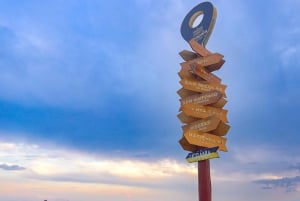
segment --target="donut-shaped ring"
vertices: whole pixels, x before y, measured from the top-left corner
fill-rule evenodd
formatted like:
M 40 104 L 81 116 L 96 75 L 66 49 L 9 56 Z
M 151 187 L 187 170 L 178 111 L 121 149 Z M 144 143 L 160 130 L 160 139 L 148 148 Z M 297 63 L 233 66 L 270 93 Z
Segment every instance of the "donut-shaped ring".
M 199 4 L 190 11 L 185 17 L 182 23 L 181 28 L 181 34 L 184 39 L 188 42 L 192 39 L 196 40 L 198 43 L 205 46 L 211 33 L 214 26 L 215 21 L 216 17 L 216 10 L 213 5 L 209 2 L 204 2 Z M 193 27 L 193 24 L 197 17 L 201 16 L 199 15 L 203 15 L 203 17 L 201 23 L 195 27 Z

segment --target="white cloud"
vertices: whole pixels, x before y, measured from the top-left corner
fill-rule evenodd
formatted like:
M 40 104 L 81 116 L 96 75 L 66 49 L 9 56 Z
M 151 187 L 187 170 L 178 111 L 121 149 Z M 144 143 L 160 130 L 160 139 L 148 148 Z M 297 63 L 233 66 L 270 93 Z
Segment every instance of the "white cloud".
M 123 201 L 127 199 L 125 195 L 137 200 L 144 196 L 149 196 L 146 200 L 151 198 L 168 199 L 181 200 L 179 199 L 193 200 L 197 195 L 196 191 L 197 187 L 197 171 L 196 164 L 188 164 L 183 160 L 179 162 L 172 159 L 142 160 L 138 160 L 116 155 L 93 155 L 72 150 L 68 150 L 57 147 L 51 147 L 25 143 L 3 142 L 0 143 L 0 161 L 9 163 L 13 163 L 27 168 L 21 172 L 11 172 L 5 175 L 0 172 L 0 176 L 2 180 L 0 187 L 4 181 L 7 186 L 3 188 L 3 192 L 0 197 L 10 193 L 10 188 L 16 189 L 20 189 L 20 193 L 29 196 L 49 196 L 54 200 L 60 198 L 71 199 L 65 195 L 72 196 L 72 200 L 76 200 L 85 197 L 90 197 L 90 200 L 94 200 L 98 197 Z M 286 175 L 295 175 L 298 171 L 297 166 L 291 166 L 292 163 L 285 163 L 290 165 L 286 167 L 272 167 L 274 160 L 280 153 L 271 151 L 267 148 L 259 147 L 254 149 L 246 148 L 243 150 L 236 149 L 231 151 L 230 155 L 234 155 L 234 158 L 223 157 L 211 161 L 211 171 L 213 187 L 218 201 L 220 193 L 224 195 L 231 191 L 231 187 L 249 194 L 249 190 L 257 191 L 261 186 L 251 182 L 260 180 L 265 181 L 272 179 L 279 179 Z M 29 189 L 36 189 L 27 195 L 23 189 L 25 184 Z M 284 161 L 291 162 L 292 157 L 288 157 Z M 225 185 L 228 192 L 223 191 Z M 262 191 L 261 194 L 267 194 L 267 192 Z M 238 193 L 237 197 L 244 197 Z
M 170 179 L 177 174 L 195 175 L 196 174 L 194 166 L 183 164 L 173 160 L 167 159 L 156 161 L 148 162 L 137 160 L 119 158 L 115 156 L 110 159 L 110 158 L 102 156 L 92 156 L 72 151 L 57 149 L 51 149 L 42 148 L 36 145 L 5 143 L 0 143 L 1 161 L 5 161 L 9 162 L 16 161 L 21 165 L 26 167 L 28 169 L 24 176 L 29 175 L 30 177 L 45 178 L 52 179 L 50 178 L 62 177 L 65 175 L 72 175 L 75 182 L 80 182 L 80 178 L 85 178 L 84 182 L 88 182 L 87 178 L 91 178 L 93 182 L 97 182 L 101 183 L 102 180 L 108 181 L 108 183 L 114 183 L 116 178 L 124 181 L 125 184 L 127 179 L 138 182 L 143 182 L 146 177 L 151 182 L 166 180 Z M 113 178 L 110 182 L 108 178 Z
M 195 166 L 168 159 L 153 161 L 134 160 L 117 156 L 93 156 L 89 154 L 77 152 L 73 150 L 65 150 L 58 147 L 42 147 L 38 145 L 33 145 L 25 143 L 0 142 L 0 161 L 12 161 L 27 168 L 23 172 L 4 174 L 0 171 L 1 182 L 0 180 L 1 191 L 0 198 L 7 196 L 11 198 L 19 199 L 18 195 L 24 196 L 24 199 L 47 199 L 43 195 L 52 200 L 59 200 L 59 197 L 65 199 L 80 200 L 90 198 L 89 200 L 98 200 L 99 197 L 108 200 L 126 200 L 130 197 L 135 200 L 142 197 L 146 196 L 145 200 L 150 200 L 156 197 L 160 199 L 166 199 L 181 200 L 183 196 L 182 192 L 190 192 L 194 182 L 190 183 L 195 177 L 196 171 Z M 182 185 L 186 187 L 177 192 L 171 192 L 175 189 L 179 189 Z M 11 193 L 12 189 L 19 192 L 17 196 Z M 189 200 L 190 195 L 185 197 Z M 1 187 L 5 184 L 5 187 Z

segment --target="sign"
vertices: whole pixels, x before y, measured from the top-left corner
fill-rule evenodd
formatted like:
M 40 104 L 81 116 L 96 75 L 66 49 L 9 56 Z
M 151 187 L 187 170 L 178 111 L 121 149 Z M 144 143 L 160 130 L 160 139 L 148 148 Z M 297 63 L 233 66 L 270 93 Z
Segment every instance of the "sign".
M 179 141 L 179 143 L 184 150 L 194 152 L 200 149 L 199 148 L 199 147 L 195 145 L 193 145 L 187 142 L 187 141 L 183 136 Z
M 204 66 L 207 66 L 212 65 L 218 63 L 222 60 L 224 56 L 218 53 L 214 53 L 204 57 L 201 57 L 197 58 L 181 63 L 181 65 L 187 64 L 191 65 L 192 64 Z
M 192 153 L 189 153 L 186 158 L 186 159 L 189 163 L 196 162 L 209 159 L 215 158 L 219 158 L 219 155 L 217 151 L 218 147 L 214 147 L 212 148 L 202 149 Z
M 190 41 L 189 42 L 189 43 L 194 51 L 197 53 L 202 56 L 208 56 L 212 54 L 210 51 L 209 51 L 203 46 L 195 41 L 196 40 L 192 40 Z M 205 66 L 205 69 L 210 72 L 212 72 L 216 70 L 219 70 L 221 67 L 225 62 L 226 61 L 222 59 L 222 60 L 214 64 L 207 66 Z M 192 60 L 192 57 L 190 57 L 190 60 Z
M 211 82 L 214 83 L 221 83 L 221 79 L 212 73 L 211 73 L 207 70 L 206 69 L 204 66 L 196 65 L 192 64 L 191 67 L 192 72 L 196 75 L 207 81 L 211 83 Z
M 223 98 L 221 98 L 217 103 L 210 105 L 210 106 L 218 108 L 223 108 L 223 107 L 227 102 L 227 100 Z
M 182 112 L 177 115 L 177 116 L 179 120 L 183 123 L 189 123 L 193 122 L 197 120 L 198 119 L 190 116 L 188 116 Z
M 179 54 L 183 59 L 184 60 L 186 61 L 194 59 L 198 57 L 199 57 L 196 53 L 186 50 L 184 50 L 179 53 Z
M 221 121 L 218 125 L 216 129 L 212 131 L 210 131 L 210 133 L 215 135 L 222 136 L 226 135 L 230 128 L 231 127 L 227 124 L 226 124 Z
M 197 130 L 203 132 L 208 132 L 216 129 L 219 123 L 220 123 L 220 119 L 217 118 L 213 116 L 205 118 L 204 119 L 198 120 L 187 125 L 182 126 L 183 131 L 192 130 Z
M 225 85 L 220 84 L 216 83 L 208 83 L 204 81 L 200 81 L 189 79 L 182 79 L 180 82 L 180 83 L 185 89 L 197 92 L 205 92 L 213 90 L 216 90 L 222 93 L 222 95 L 226 96 L 225 91 L 225 90 L 227 86 Z
M 181 34 L 184 39 L 188 42 L 192 39 L 196 40 L 199 44 L 203 44 L 205 46 L 213 29 L 215 22 L 217 13 L 216 10 L 210 2 L 204 2 L 199 4 L 190 11 L 185 17 L 182 23 L 181 28 Z M 199 15 L 203 15 L 203 18 L 200 24 L 194 27 L 193 28 L 193 24 Z
M 206 106 L 199 105 L 191 103 L 189 104 L 182 105 L 180 109 L 187 115 L 192 117 L 199 118 L 205 118 L 211 116 L 215 116 L 225 123 L 228 123 L 227 114 L 227 110 L 223 109 Z
M 177 94 L 182 98 L 183 98 L 197 94 L 199 93 L 192 91 L 182 88 L 181 89 L 177 91 Z
M 203 105 L 215 104 L 216 103 L 222 98 L 222 94 L 218 91 L 214 90 L 213 91 L 203 92 L 205 93 L 190 95 L 192 96 L 185 97 L 180 100 L 182 106 L 183 105 L 191 103 Z
M 212 54 L 212 53 L 203 46 L 193 39 L 189 41 L 189 43 L 192 49 L 201 56 L 208 56 Z M 191 60 L 190 58 L 189 60 Z
M 189 65 L 186 65 L 182 66 L 182 67 L 178 74 L 181 79 L 185 79 L 183 78 L 190 79 L 195 79 L 195 76 L 193 74 L 192 69 Z
M 230 127 L 230 126 L 226 124 L 216 117 L 215 116 L 211 116 L 211 117 L 204 118 L 200 120 L 195 121 L 183 126 L 182 127 L 182 128 L 184 132 L 188 130 L 195 130 L 203 132 L 208 132 L 215 135 L 222 136 L 226 135 Z
M 208 82 L 219 83 L 221 82 L 221 79 L 212 73 L 211 73 L 204 67 L 200 65 L 195 65 L 194 63 L 190 64 L 187 62 L 185 62 L 181 64 L 181 68 L 182 67 L 179 73 L 178 74 L 183 80 L 183 78 L 192 79 L 196 77 L 194 76 L 197 76 L 202 79 L 208 81 Z
M 193 145 L 195 145 L 210 148 L 218 146 L 221 151 L 227 152 L 227 150 L 226 143 L 227 139 L 223 137 L 214 135 L 208 133 L 204 133 L 196 130 L 189 130 L 185 132 L 184 131 L 184 136 L 188 142 L 189 143 Z
M 221 68 L 224 63 L 223 55 L 216 53 L 212 53 L 204 48 L 210 36 L 214 26 L 217 14 L 216 10 L 210 2 L 203 2 L 194 7 L 185 17 L 181 26 L 181 33 L 183 37 L 190 45 L 196 53 L 185 50 L 180 52 L 180 56 L 186 61 L 181 64 L 182 68 L 179 74 L 182 80 L 180 82 L 184 89 L 178 93 L 181 97 L 181 108 L 182 112 L 177 117 L 189 125 L 183 126 L 184 133 L 182 138 L 179 142 L 183 149 L 193 151 L 185 158 L 189 162 L 198 162 L 198 186 L 199 200 L 204 201 L 211 201 L 211 190 L 210 163 L 208 159 L 219 157 L 217 151 L 218 147 L 222 151 L 227 151 L 226 142 L 226 138 L 217 135 L 225 135 L 230 127 L 227 124 L 226 110 L 221 109 L 226 103 L 226 96 L 225 92 L 226 86 L 221 84 L 221 79 L 210 72 Z M 212 95 L 211 99 L 202 94 L 212 91 L 217 91 L 221 96 L 220 98 L 216 95 L 219 99 L 213 100 L 214 96 Z M 187 91 L 192 91 L 202 93 L 188 96 Z M 199 24 L 195 24 L 196 20 L 200 16 L 204 17 Z M 194 121 L 190 121 L 189 117 L 197 119 Z M 209 131 L 210 133 L 198 131 L 200 130 Z M 206 104 L 211 101 L 211 104 Z M 215 135 L 211 134 L 213 131 Z M 202 149 L 204 147 L 209 149 Z M 202 118 L 200 120 L 196 118 Z
M 226 61 L 222 59 L 222 60 L 217 63 L 204 67 L 210 72 L 212 72 L 216 70 L 219 70 L 221 67 L 225 62 Z

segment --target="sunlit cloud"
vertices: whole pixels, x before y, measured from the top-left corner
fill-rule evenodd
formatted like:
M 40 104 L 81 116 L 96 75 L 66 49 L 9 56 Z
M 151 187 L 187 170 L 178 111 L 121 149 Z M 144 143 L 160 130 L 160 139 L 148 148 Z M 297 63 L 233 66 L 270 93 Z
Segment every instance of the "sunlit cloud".
M 195 165 L 186 164 L 185 161 L 179 162 L 172 159 L 159 159 L 155 161 L 139 160 L 114 156 L 109 156 L 93 155 L 73 150 L 69 150 L 58 147 L 48 147 L 35 144 L 7 142 L 0 142 L 0 161 L 7 162 L 17 162 L 19 167 L 26 167 L 25 170 L 15 173 L 5 174 L 0 168 L 0 174 L 2 179 L 0 183 L 2 193 L 0 198 L 4 198 L 5 195 L 10 195 L 10 198 L 19 196 L 12 194 L 12 191 L 18 191 L 27 199 L 44 199 L 45 193 L 48 199 L 55 200 L 62 198 L 66 199 L 68 193 L 72 195 L 72 200 L 79 200 L 84 198 L 89 198 L 96 201 L 99 197 L 104 198 L 118 200 L 127 200 L 131 197 L 136 198 L 144 196 L 148 196 L 146 200 L 150 201 L 152 196 L 164 197 L 169 200 L 175 194 L 171 192 L 175 189 L 179 189 L 177 198 L 175 200 L 182 200 L 182 196 L 179 192 L 192 190 L 194 188 L 181 189 L 182 185 L 192 187 L 196 181 L 197 172 Z M 1 187 L 5 182 L 5 187 Z
M 181 174 L 190 175 L 192 176 L 196 174 L 196 170 L 195 166 L 177 162 L 177 161 L 170 159 L 161 160 L 148 162 L 139 160 L 123 159 L 116 156 L 109 158 L 101 156 L 90 156 L 90 155 L 69 150 L 51 149 L 43 148 L 37 145 L 33 145 L 8 143 L 0 143 L 0 151 L 1 155 L 0 160 L 9 162 L 13 161 L 17 161 L 28 169 L 24 173 L 24 177 L 36 178 L 37 179 L 58 180 L 62 181 L 64 180 L 78 182 L 90 182 L 118 183 L 122 179 L 125 185 L 127 181 L 142 182 L 146 179 L 153 182 L 171 179 L 176 175 Z M 6 166 L 2 165 L 1 168 L 21 169 L 21 166 Z
M 27 167 L 21 175 L 26 178 L 48 181 L 111 184 L 117 184 L 133 186 L 154 186 L 157 182 L 166 183 L 173 181 L 180 175 L 185 175 L 190 178 L 196 177 L 197 173 L 196 164 L 187 164 L 185 161 L 179 162 L 173 159 L 163 159 L 152 161 L 139 160 L 127 158 L 123 158 L 116 155 L 108 157 L 107 156 L 93 155 L 72 150 L 43 148 L 38 145 L 9 143 L 2 142 L 0 145 L 1 161 L 9 163 L 14 161 L 18 161 L 18 167 Z M 233 152 L 235 159 L 235 166 L 222 159 L 212 161 L 212 167 L 211 174 L 214 182 L 228 182 L 232 181 L 237 182 L 279 179 L 284 175 L 294 176 L 298 166 L 279 166 L 273 163 L 273 153 L 265 150 L 257 148 L 249 152 L 245 151 Z M 147 179 L 147 184 L 144 183 Z M 219 166 L 214 164 L 221 164 Z
M 21 167 L 26 167 L 26 170 L 18 171 L 13 175 L 14 170 L 8 178 L 1 173 L 3 180 L 7 185 L 3 190 L 3 196 L 7 193 L 11 192 L 11 188 L 18 189 L 22 192 L 26 189 L 33 193 L 27 193 L 29 197 L 36 196 L 40 199 L 46 194 L 53 199 L 66 199 L 66 192 L 70 192 L 76 190 L 78 196 L 75 200 L 83 196 L 90 197 L 90 200 L 97 200 L 93 197 L 105 197 L 117 200 L 125 200 L 129 197 L 135 198 L 147 195 L 156 194 L 160 197 L 167 196 L 163 194 L 176 189 L 180 192 L 190 192 L 189 196 L 195 196 L 197 184 L 197 164 L 188 164 L 183 160 L 179 162 L 173 159 L 162 159 L 147 161 L 147 158 L 134 159 L 115 155 L 108 156 L 99 154 L 96 155 L 58 147 L 43 146 L 38 144 L 6 142 L 0 142 L 0 161 L 10 164 L 13 162 Z M 269 158 L 273 152 L 258 148 L 254 152 L 250 153 L 246 152 L 239 153 L 232 150 L 233 160 L 228 161 L 222 157 L 211 161 L 212 166 L 211 170 L 212 182 L 215 187 L 215 191 L 225 193 L 222 189 L 224 185 L 237 186 L 242 189 L 251 187 L 251 188 L 276 189 L 284 185 L 284 182 L 293 182 L 288 186 L 297 190 L 298 186 L 297 180 L 298 164 L 292 163 L 285 168 L 277 170 L 269 167 L 272 165 L 273 157 Z M 262 154 L 257 159 L 253 156 L 260 152 Z M 291 177 L 283 179 L 282 175 L 288 175 Z M 246 169 L 252 166 L 253 169 Z M 262 167 L 262 170 L 257 170 Z M 245 160 L 247 157 L 249 161 Z

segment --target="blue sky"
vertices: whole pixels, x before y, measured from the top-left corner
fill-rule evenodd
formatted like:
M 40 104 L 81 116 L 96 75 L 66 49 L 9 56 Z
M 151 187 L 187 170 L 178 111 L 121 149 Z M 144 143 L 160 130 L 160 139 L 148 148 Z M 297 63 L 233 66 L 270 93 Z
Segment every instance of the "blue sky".
M 191 201 L 197 199 L 197 174 L 195 164 L 187 164 L 184 159 L 187 154 L 177 143 L 181 136 L 181 125 L 176 116 L 179 108 L 179 98 L 176 92 L 180 87 L 178 74 L 181 60 L 177 52 L 190 48 L 180 34 L 181 22 L 190 9 L 197 5 L 199 1 L 167 0 L 90 1 L 76 0 L 30 1 L 4 0 L 0 2 L 0 133 L 0 200 L 16 201 L 21 199 L 27 201 L 36 201 L 46 199 L 56 201 L 107 200 L 121 201 L 180 200 Z M 228 137 L 228 153 L 220 153 L 220 158 L 211 160 L 211 169 L 213 188 L 213 200 L 218 201 L 231 200 L 298 201 L 300 196 L 300 166 L 298 126 L 298 114 L 300 110 L 300 58 L 300 29 L 299 2 L 295 0 L 264 2 L 256 0 L 250 1 L 233 0 L 229 1 L 211 1 L 218 11 L 216 24 L 206 49 L 223 54 L 226 62 L 217 74 L 227 86 L 228 102 L 226 106 L 231 127 Z

